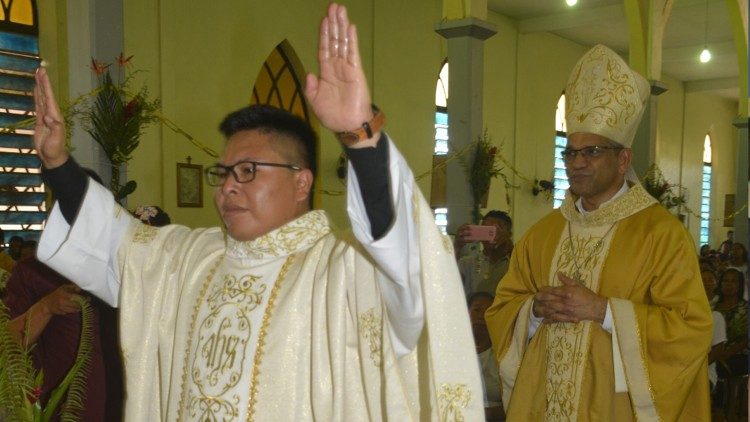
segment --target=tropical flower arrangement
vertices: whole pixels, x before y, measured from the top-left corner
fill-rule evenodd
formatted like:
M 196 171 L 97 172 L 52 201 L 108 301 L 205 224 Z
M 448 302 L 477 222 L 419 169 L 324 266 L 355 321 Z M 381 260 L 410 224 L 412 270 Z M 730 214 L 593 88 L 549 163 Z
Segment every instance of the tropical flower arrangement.
M 469 166 L 464 163 L 471 188 L 473 201 L 473 218 L 475 222 L 479 222 L 482 218 L 480 210 L 487 197 L 492 179 L 500 177 L 504 182 L 506 189 L 506 200 L 510 205 L 510 200 L 509 189 L 515 187 L 510 182 L 507 176 L 503 173 L 504 167 L 501 165 L 502 161 L 500 151 L 498 147 L 492 144 L 491 139 L 486 129 L 475 141 L 473 160 L 471 165 Z
M 0 421 L 19 422 L 46 422 L 54 418 L 58 413 L 61 421 L 78 421 L 84 408 L 87 375 L 90 371 L 90 362 L 93 343 L 93 312 L 88 300 L 79 297 L 74 299 L 81 308 L 81 333 L 77 355 L 72 367 L 62 381 L 51 393 L 43 408 L 40 399 L 43 373 L 34 369 L 30 353 L 31 347 L 24 339 L 20 341 L 10 330 L 8 324 L 10 319 L 7 307 L 0 300 Z
M 641 179 L 641 183 L 648 193 L 663 205 L 667 210 L 685 204 L 687 200 L 687 189 L 679 184 L 672 184 L 665 179 L 662 172 L 656 164 L 652 164 L 646 173 Z
M 121 200 L 134 191 L 137 186 L 135 181 L 130 181 L 124 185 L 120 185 L 120 167 L 132 159 L 132 154 L 139 145 L 141 135 L 148 125 L 162 120 L 158 112 L 160 108 L 160 99 L 150 99 L 147 87 L 143 86 L 135 92 L 131 88 L 133 78 L 139 72 L 128 70 L 133 56 L 125 58 L 121 53 L 116 60 L 117 67 L 116 78 L 113 78 L 110 68 L 113 63 L 105 63 L 92 59 L 91 68 L 98 78 L 99 84 L 94 90 L 74 101 L 65 113 L 67 126 L 71 129 L 77 120 L 83 129 L 101 146 L 111 164 L 111 175 L 110 188 L 116 199 Z

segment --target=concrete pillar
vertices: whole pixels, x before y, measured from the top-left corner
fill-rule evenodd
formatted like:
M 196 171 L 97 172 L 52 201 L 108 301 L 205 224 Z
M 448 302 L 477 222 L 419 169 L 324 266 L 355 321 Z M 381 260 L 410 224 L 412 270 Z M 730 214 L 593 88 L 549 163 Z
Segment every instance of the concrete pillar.
M 733 121 L 733 125 L 737 128 L 738 141 L 736 171 L 736 181 L 735 204 L 736 209 L 740 208 L 744 205 L 748 206 L 748 184 L 749 180 L 748 170 L 748 166 L 750 162 L 750 152 L 748 148 L 748 118 L 739 118 Z M 748 238 L 748 211 L 743 211 L 734 217 L 734 239 L 741 242 Z
M 633 153 L 632 166 L 637 175 L 641 177 L 646 173 L 651 164 L 656 163 L 656 143 L 657 123 L 658 109 L 657 105 L 658 101 L 658 96 L 667 90 L 666 85 L 656 80 L 650 81 L 651 89 L 651 93 L 646 105 L 641 122 L 635 136 L 632 147 Z
M 449 139 L 451 151 L 461 150 L 480 136 L 483 129 L 483 41 L 498 32 L 494 24 L 475 18 L 466 18 L 441 22 L 436 25 L 436 32 L 448 40 L 448 61 L 450 66 L 448 108 L 449 118 Z M 448 211 L 448 233 L 454 233 L 458 226 L 471 220 L 472 203 L 471 189 L 466 176 L 466 171 L 460 160 L 451 160 L 446 168 L 446 199 Z M 472 157 L 466 157 L 466 161 L 470 163 Z
M 97 84 L 97 79 L 90 67 L 92 58 L 109 63 L 115 62 L 115 58 L 123 51 L 123 33 L 122 0 L 67 0 L 67 41 L 69 70 L 68 75 L 68 97 L 72 100 L 94 89 Z M 91 168 L 101 176 L 107 187 L 111 174 L 110 163 L 97 143 L 81 127 L 76 127 L 73 132 L 71 141 L 74 149 L 72 154 L 81 165 Z M 117 77 L 116 62 L 111 68 L 113 77 Z M 124 184 L 127 179 L 125 174 L 121 174 L 121 184 Z

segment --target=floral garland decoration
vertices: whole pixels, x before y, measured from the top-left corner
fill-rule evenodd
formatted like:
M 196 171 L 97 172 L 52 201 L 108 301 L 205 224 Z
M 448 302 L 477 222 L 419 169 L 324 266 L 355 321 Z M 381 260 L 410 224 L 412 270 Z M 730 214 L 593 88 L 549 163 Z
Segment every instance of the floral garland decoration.
M 668 210 L 678 206 L 684 206 L 687 201 L 688 192 L 686 188 L 679 184 L 673 184 L 666 180 L 662 172 L 656 164 L 652 164 L 642 178 L 641 176 L 641 182 L 646 191 Z

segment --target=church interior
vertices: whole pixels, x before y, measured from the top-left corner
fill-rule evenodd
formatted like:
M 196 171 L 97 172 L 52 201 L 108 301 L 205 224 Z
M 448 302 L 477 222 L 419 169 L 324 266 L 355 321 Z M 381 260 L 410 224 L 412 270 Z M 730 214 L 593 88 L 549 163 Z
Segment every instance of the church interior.
M 705 244 L 716 250 L 732 231 L 736 242 L 748 243 L 748 160 L 748 1 L 742 0 L 463 0 L 343 0 L 358 31 L 361 56 L 374 104 L 387 115 L 385 129 L 409 164 L 421 190 L 434 209 L 437 224 L 448 236 L 473 219 L 472 210 L 503 210 L 513 218 L 513 237 L 516 241 L 541 218 L 559 206 L 568 185 L 560 152 L 567 142 L 564 117 L 566 80 L 580 57 L 597 43 L 611 47 L 651 84 L 651 94 L 633 145 L 635 173 L 663 195 L 658 199 L 683 224 L 694 240 L 696 253 Z M 33 113 L 34 68 L 45 65 L 68 120 L 70 153 L 83 166 L 95 170 L 112 190 L 123 194 L 122 205 L 130 211 L 147 204 L 161 207 L 175 223 L 195 228 L 222 224 L 213 202 L 213 188 L 207 185 L 202 171 L 218 161 L 225 141 L 217 129 L 224 115 L 249 104 L 272 104 L 306 119 L 319 134 L 313 207 L 325 210 L 336 227 L 347 229 L 345 157 L 333 133 L 322 127 L 303 96 L 306 73 L 317 73 L 318 29 L 328 2 L 317 0 L 246 1 L 155 0 L 2 0 L 0 39 L 0 124 L 13 131 L 0 133 L 0 225 L 7 241 L 13 235 L 37 241 L 51 205 L 40 175 L 27 124 Z M 106 78 L 110 76 L 125 98 L 124 111 L 135 101 L 142 101 L 148 116 L 131 141 L 129 154 L 114 154 L 94 136 L 90 112 Z M 489 192 L 485 198 L 473 198 L 467 177 L 474 148 L 480 140 L 491 149 L 493 162 Z

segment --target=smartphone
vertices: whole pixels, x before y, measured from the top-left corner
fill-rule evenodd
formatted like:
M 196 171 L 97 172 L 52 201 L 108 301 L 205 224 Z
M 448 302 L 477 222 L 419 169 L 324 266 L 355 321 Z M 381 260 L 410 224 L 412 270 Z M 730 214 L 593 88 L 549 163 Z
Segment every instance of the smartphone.
M 465 239 L 469 241 L 494 241 L 496 234 L 496 226 L 470 225 L 467 228 L 469 232 Z

